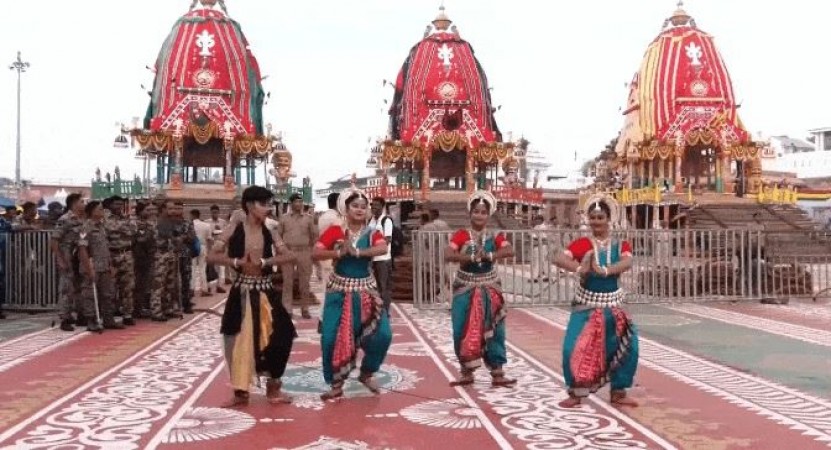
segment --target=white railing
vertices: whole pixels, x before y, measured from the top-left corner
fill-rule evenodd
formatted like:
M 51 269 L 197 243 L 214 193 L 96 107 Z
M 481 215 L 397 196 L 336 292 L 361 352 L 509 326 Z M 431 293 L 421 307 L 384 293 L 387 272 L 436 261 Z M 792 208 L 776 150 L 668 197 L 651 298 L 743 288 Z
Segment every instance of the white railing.
M 614 233 L 614 239 L 625 239 L 633 246 L 633 268 L 621 277 L 621 286 L 627 291 L 627 301 L 641 303 L 731 301 L 770 299 L 783 300 L 800 297 L 813 298 L 831 294 L 831 234 L 824 232 L 773 232 L 742 230 L 631 230 Z M 552 264 L 553 257 L 585 232 L 570 230 L 537 231 L 514 230 L 505 232 L 515 249 L 515 257 L 497 265 L 506 299 L 513 306 L 570 305 L 578 279 L 573 275 L 560 270 Z M 444 263 L 444 255 L 450 232 L 415 231 L 412 238 L 414 273 L 414 303 L 420 307 L 447 307 L 451 297 L 451 285 L 457 265 Z
M 2 283 L 0 295 L 4 296 L 4 308 L 33 311 L 56 309 L 58 300 L 58 274 L 55 259 L 49 247 L 49 242 L 52 231 L 20 231 L 14 232 L 0 233 L 0 273 Z

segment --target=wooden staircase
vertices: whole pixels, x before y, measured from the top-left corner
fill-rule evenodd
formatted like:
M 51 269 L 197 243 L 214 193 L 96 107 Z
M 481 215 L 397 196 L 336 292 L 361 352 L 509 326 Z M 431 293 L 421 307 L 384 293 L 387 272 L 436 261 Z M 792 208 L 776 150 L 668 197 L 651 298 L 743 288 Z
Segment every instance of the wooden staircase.
M 749 203 L 715 204 L 697 205 L 687 211 L 687 218 L 690 229 L 734 229 L 747 228 L 749 224 L 758 224 L 768 231 L 801 231 L 816 230 L 819 224 L 811 220 L 804 211 L 794 205 L 774 205 Z

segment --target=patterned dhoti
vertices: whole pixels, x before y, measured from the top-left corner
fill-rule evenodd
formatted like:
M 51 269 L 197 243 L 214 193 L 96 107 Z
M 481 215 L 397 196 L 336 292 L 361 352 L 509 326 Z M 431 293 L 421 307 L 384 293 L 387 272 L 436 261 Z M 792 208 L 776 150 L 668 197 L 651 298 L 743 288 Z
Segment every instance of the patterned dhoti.
M 222 319 L 221 332 L 224 336 L 225 355 L 233 389 L 247 392 L 258 375 L 262 374 L 271 378 L 280 378 L 284 374 L 291 351 L 294 339 L 297 335 L 293 322 L 281 302 L 278 293 L 273 289 L 270 278 L 265 276 L 257 277 L 239 275 L 235 280 L 230 292 Z

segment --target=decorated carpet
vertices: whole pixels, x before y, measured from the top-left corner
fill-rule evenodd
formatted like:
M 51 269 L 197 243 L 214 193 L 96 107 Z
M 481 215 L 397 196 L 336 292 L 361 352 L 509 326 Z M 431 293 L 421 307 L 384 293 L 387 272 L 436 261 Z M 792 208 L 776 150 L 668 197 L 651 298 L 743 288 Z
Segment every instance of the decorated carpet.
M 232 396 L 223 359 L 218 315 L 204 312 L 162 324 L 141 321 L 137 327 L 100 334 L 63 332 L 49 327 L 48 319 L 19 316 L 0 322 L 0 449 L 451 449 L 831 449 L 831 304 L 762 305 L 761 304 L 639 305 L 630 308 L 641 330 L 641 361 L 632 395 L 642 404 L 636 408 L 611 406 L 605 389 L 577 409 L 562 409 L 556 404 L 566 396 L 560 364 L 561 347 L 568 311 L 559 308 L 511 309 L 508 320 L 509 375 L 520 380 L 515 388 L 491 388 L 486 372 L 478 373 L 474 386 L 449 387 L 458 374 L 453 351 L 448 310 L 420 311 L 409 305 L 395 305 L 392 312 L 393 346 L 377 379 L 383 387 L 381 395 L 374 396 L 353 379 L 346 385 L 346 398 L 323 403 L 318 395 L 327 389 L 322 377 L 316 320 L 297 320 L 299 334 L 283 386 L 295 401 L 289 405 L 268 405 L 263 386 L 255 389 L 248 407 L 223 407 Z M 201 299 L 200 308 L 222 311 L 222 298 Z

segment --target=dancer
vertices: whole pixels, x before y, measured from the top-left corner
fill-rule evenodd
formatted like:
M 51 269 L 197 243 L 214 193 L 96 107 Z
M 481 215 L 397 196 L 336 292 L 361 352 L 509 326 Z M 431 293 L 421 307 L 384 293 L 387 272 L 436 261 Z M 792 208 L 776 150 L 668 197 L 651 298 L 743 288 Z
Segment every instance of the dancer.
M 368 200 L 363 192 L 353 187 L 341 193 L 338 199 L 338 210 L 346 223 L 332 225 L 321 235 L 313 251 L 313 260 L 333 259 L 333 270 L 327 283 L 321 330 L 321 341 L 324 379 L 332 388 L 320 396 L 324 400 L 336 399 L 343 396 L 343 384 L 355 366 L 358 348 L 362 349 L 364 353 L 358 380 L 375 395 L 381 392 L 373 377 L 383 362 L 390 344 L 392 336 L 388 313 L 378 292 L 376 283 L 371 274 L 370 265 L 373 257 L 387 253 L 387 244 L 382 233 L 366 227 Z
M 563 349 L 563 371 L 568 389 L 569 397 L 558 404 L 562 407 L 569 408 L 580 405 L 583 398 L 596 391 L 608 382 L 611 382 L 611 402 L 616 405 L 637 406 L 637 402 L 627 396 L 626 389 L 632 386 L 638 359 L 638 336 L 635 326 L 621 307 L 624 295 L 618 284 L 618 277 L 632 267 L 631 245 L 627 242 L 610 238 L 610 222 L 615 223 L 618 207 L 614 199 L 599 195 L 588 202 L 588 218 L 591 236 L 579 238 L 572 242 L 565 251 L 556 257 L 555 264 L 559 267 L 578 274 L 581 280 L 572 303 L 572 311 L 565 335 Z
M 494 267 L 495 260 L 513 257 L 513 248 L 502 232 L 491 236 L 486 229 L 487 223 L 496 206 L 496 199 L 488 191 L 476 191 L 469 198 L 468 207 L 471 228 L 459 230 L 452 236 L 445 254 L 445 261 L 459 263 L 460 267 L 453 283 L 453 299 L 451 307 L 454 347 L 461 366 L 461 378 L 451 383 L 452 386 L 469 385 L 474 382 L 474 371 L 484 362 L 491 374 L 493 387 L 509 387 L 517 383 L 515 379 L 506 378 L 502 366 L 507 363 L 505 342 L 506 336 L 505 322 L 506 310 L 499 277 Z
M 274 247 L 279 238 L 271 234 L 264 225 L 264 220 L 271 203 L 272 193 L 261 186 L 252 186 L 243 191 L 242 204 L 245 215 L 243 220 L 233 221 L 218 238 L 208 258 L 208 262 L 232 267 L 236 274 L 222 317 L 221 332 L 225 338 L 225 354 L 234 394 L 230 407 L 248 405 L 250 384 L 261 374 L 267 375 L 266 396 L 270 403 L 290 403 L 292 399 L 281 391 L 282 383 L 280 379 L 284 374 L 294 339 L 297 334 L 288 312 L 284 307 L 278 293 L 273 288 L 270 276 L 273 266 L 289 262 L 294 257 L 289 253 L 275 256 Z

